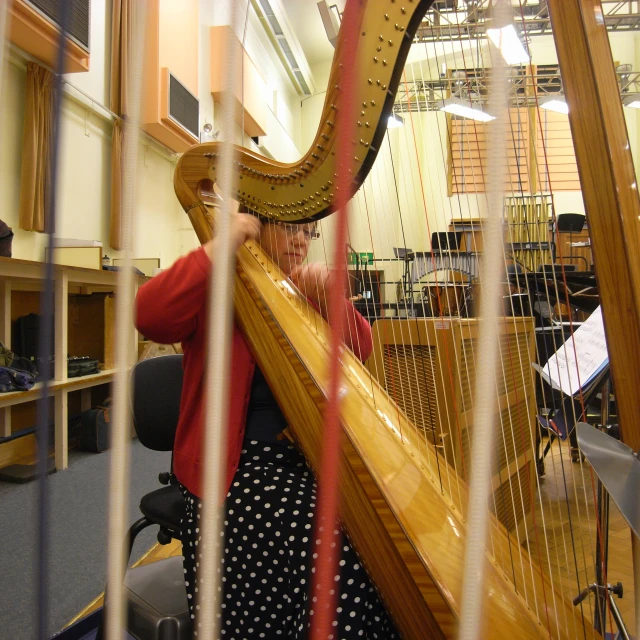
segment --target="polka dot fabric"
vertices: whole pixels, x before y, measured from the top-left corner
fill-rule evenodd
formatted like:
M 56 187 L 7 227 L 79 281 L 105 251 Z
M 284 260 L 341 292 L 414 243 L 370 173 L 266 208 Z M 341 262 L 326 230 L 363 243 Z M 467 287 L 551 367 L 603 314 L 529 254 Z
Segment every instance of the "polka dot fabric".
M 222 595 L 220 629 L 221 638 L 240 640 L 259 638 L 289 638 L 300 640 L 308 638 L 315 599 L 310 597 L 314 559 L 317 555 L 317 543 L 314 539 L 313 519 L 316 503 L 316 486 L 314 477 L 300 453 L 289 444 L 268 444 L 253 441 L 245 443 L 239 467 L 226 500 L 224 542 L 220 574 Z M 340 573 L 334 579 L 338 588 L 337 609 L 330 640 L 369 639 L 391 640 L 399 636 L 348 539 L 341 535 Z M 202 605 L 198 600 L 198 588 L 200 500 L 182 487 L 186 505 L 185 518 L 182 524 L 185 580 L 192 620 Z

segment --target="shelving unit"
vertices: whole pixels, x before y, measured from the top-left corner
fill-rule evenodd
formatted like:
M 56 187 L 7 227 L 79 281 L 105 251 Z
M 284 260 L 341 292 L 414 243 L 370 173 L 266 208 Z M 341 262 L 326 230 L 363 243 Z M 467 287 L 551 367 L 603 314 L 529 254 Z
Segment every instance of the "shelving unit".
M 91 390 L 112 382 L 115 372 L 113 358 L 114 322 L 114 297 L 117 287 L 117 273 L 57 265 L 55 270 L 54 335 L 55 370 L 53 379 L 48 384 L 48 395 L 53 399 L 54 446 L 56 470 L 62 470 L 68 467 L 68 423 L 70 394 L 79 392 L 79 408 L 82 412 L 92 406 Z M 44 263 L 0 257 L 0 342 L 12 349 L 12 324 L 18 316 L 30 312 L 39 313 L 39 293 L 43 288 Z M 37 383 L 30 391 L 0 393 L 0 438 L 6 438 L 30 425 L 13 419 L 14 407 L 36 402 L 42 392 L 42 383 Z M 0 444 L 0 468 L 18 463 L 35 452 L 35 437 L 27 435 Z M 67 355 L 88 355 L 99 360 L 106 368 L 99 373 L 75 378 L 67 378 Z M 132 326 L 134 349 L 131 354 L 131 366 L 137 359 L 137 334 Z M 68 353 L 72 342 L 88 353 Z M 147 278 L 135 276 L 136 290 Z M 70 308 L 74 317 L 70 320 Z

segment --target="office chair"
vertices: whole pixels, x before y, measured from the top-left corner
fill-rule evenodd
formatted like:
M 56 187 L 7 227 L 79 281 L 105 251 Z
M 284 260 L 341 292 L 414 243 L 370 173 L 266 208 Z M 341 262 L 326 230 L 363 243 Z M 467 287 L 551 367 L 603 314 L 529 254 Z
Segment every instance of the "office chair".
M 172 451 L 179 414 L 183 378 L 182 355 L 176 354 L 147 359 L 136 364 L 132 371 L 131 378 L 133 389 L 131 401 L 134 427 L 139 440 L 145 447 L 157 451 Z M 131 526 L 128 533 L 129 545 L 129 557 L 136 537 L 146 527 L 156 524 L 160 526 L 157 538 L 159 543 L 165 545 L 173 539 L 180 539 L 180 522 L 184 513 L 184 503 L 176 480 L 171 472 L 164 472 L 159 475 L 159 481 L 165 486 L 143 496 L 140 502 L 140 509 L 143 516 Z
M 183 380 L 182 355 L 173 354 L 148 359 L 137 363 L 133 368 L 131 374 L 132 391 L 131 398 L 131 406 L 134 427 L 139 440 L 146 447 L 156 451 L 172 451 L 179 414 Z M 157 539 L 160 544 L 166 545 L 173 539 L 181 539 L 181 530 L 180 523 L 184 513 L 184 502 L 177 482 L 171 472 L 159 473 L 159 480 L 164 486 L 141 497 L 139 508 L 144 516 L 132 524 L 127 535 L 128 552 L 126 561 L 128 565 L 135 539 L 140 532 L 151 525 L 159 525 Z M 103 640 L 103 618 L 98 625 L 96 640 Z

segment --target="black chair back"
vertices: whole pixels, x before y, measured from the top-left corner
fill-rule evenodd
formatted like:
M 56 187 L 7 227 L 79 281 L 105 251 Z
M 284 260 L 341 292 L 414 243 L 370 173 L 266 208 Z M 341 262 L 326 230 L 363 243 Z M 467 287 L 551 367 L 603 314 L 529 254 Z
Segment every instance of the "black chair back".
M 145 447 L 158 451 L 169 451 L 173 449 L 175 433 L 178 421 L 183 378 L 182 355 L 176 354 L 151 358 L 137 363 L 131 371 L 133 391 L 131 404 L 134 424 L 138 438 Z

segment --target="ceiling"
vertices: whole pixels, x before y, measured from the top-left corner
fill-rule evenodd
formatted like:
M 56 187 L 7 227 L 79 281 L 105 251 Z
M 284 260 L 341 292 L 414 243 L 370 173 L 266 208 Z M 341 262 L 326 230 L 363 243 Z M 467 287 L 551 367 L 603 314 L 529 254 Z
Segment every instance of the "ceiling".
M 317 5 L 318 0 L 281 0 L 291 27 L 298 39 L 310 66 L 333 59 L 334 50 L 327 37 Z M 328 0 L 329 5 L 336 4 L 342 8 L 346 0 Z

